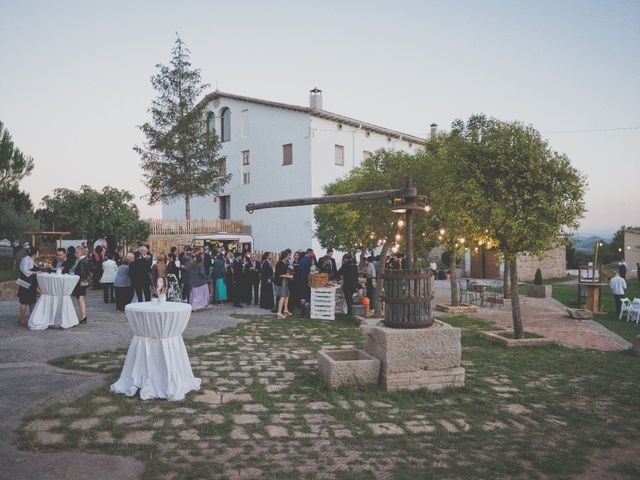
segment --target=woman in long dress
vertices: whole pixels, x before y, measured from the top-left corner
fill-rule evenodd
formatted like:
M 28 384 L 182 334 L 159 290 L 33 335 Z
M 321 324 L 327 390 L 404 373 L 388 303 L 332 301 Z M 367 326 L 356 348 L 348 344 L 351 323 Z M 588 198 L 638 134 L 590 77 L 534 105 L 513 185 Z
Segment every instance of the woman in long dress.
M 39 268 L 36 260 L 39 254 L 38 248 L 34 247 L 30 247 L 27 255 L 23 257 L 20 263 L 20 278 L 18 281 L 19 286 L 18 291 L 18 297 L 20 306 L 19 311 L 19 322 L 23 327 L 28 325 L 26 318 L 26 309 L 28 305 L 31 314 L 36 302 L 37 290 L 37 285 L 36 274 Z
M 193 311 L 204 309 L 208 306 L 209 300 L 209 293 L 207 279 L 204 268 L 202 257 L 198 255 L 188 264 L 187 275 L 189 275 L 190 285 L 189 303 L 191 304 Z
M 215 300 L 219 305 L 228 300 L 227 287 L 225 281 L 226 269 L 223 255 L 220 252 L 216 257 L 211 270 L 211 275 L 215 285 Z
M 260 277 L 261 286 L 260 297 L 260 307 L 266 309 L 270 310 L 274 308 L 273 287 L 273 269 L 269 253 L 263 253 L 262 258 Z

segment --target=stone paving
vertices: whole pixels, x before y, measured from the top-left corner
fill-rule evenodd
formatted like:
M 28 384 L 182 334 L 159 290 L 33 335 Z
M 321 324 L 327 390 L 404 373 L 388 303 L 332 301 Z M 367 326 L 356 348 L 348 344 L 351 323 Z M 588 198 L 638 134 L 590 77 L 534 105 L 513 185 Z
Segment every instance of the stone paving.
M 278 322 L 271 317 L 252 317 L 250 323 L 187 343 L 194 374 L 204 380 L 201 391 L 191 393 L 184 402 L 148 401 L 108 393 L 108 384 L 78 400 L 51 405 L 24 420 L 18 442 L 40 451 L 80 449 L 89 451 L 136 455 L 146 461 L 145 478 L 164 480 L 200 478 L 415 478 L 415 472 L 446 472 L 454 465 L 469 463 L 478 478 L 487 478 L 489 472 L 484 470 L 489 446 L 505 455 L 516 455 L 515 450 L 532 431 L 562 436 L 567 423 L 559 415 L 560 389 L 569 379 L 563 373 L 542 375 L 532 372 L 519 383 L 494 364 L 490 374 L 478 372 L 475 362 L 467 358 L 463 363 L 469 374 L 467 387 L 437 394 L 423 391 L 390 393 L 376 390 L 327 390 L 317 372 L 317 349 L 345 349 L 360 345 L 360 334 L 354 324 L 290 319 Z M 104 352 L 81 355 L 68 360 L 67 367 L 107 372 L 114 379 L 121 369 L 124 354 Z M 542 388 L 558 401 L 528 403 L 523 399 Z M 485 447 L 470 452 L 479 435 L 484 436 Z M 447 448 L 452 442 L 458 445 L 456 453 Z M 530 439 L 535 445 L 538 433 Z
M 555 340 L 561 344 L 572 347 L 590 348 L 605 351 L 616 351 L 629 349 L 632 345 L 621 337 L 607 329 L 599 323 L 591 320 L 579 320 L 571 319 L 567 313 L 565 306 L 553 298 L 528 298 L 524 298 L 520 305 L 525 330 Z M 507 302 L 502 308 L 496 307 L 491 308 L 487 307 L 482 308 L 477 312 L 468 315 L 491 322 L 511 330 L 513 329 L 511 304 Z M 448 281 L 436 281 L 436 303 L 450 303 L 450 286 Z
M 569 376 L 560 370 L 508 372 L 510 360 L 529 353 L 507 352 L 492 346 L 490 352 L 494 359 L 476 355 L 479 347 L 473 343 L 463 345 L 463 365 L 467 371 L 466 388 L 436 393 L 422 391 L 389 393 L 378 390 L 327 389 L 317 373 L 317 350 L 360 347 L 362 338 L 354 324 L 252 316 L 247 324 L 187 342 L 194 373 L 204 381 L 201 391 L 191 393 L 184 402 L 148 401 L 108 393 L 108 386 L 121 371 L 124 351 L 87 353 L 70 358 L 63 365 L 83 376 L 95 371 L 106 375 L 106 383 L 88 394 L 71 396 L 38 408 L 24 418 L 17 438 L 20 448 L 60 458 L 86 452 L 96 459 L 135 456 L 144 466 L 143 478 L 174 480 L 208 478 L 424 478 L 426 474 L 442 478 L 459 478 L 466 471 L 474 478 L 535 477 L 530 452 L 516 462 L 522 451 L 546 452 L 565 447 L 569 428 L 590 428 L 594 439 L 601 420 L 624 437 L 638 432 L 634 422 L 628 422 L 629 410 L 609 413 L 610 401 L 599 393 L 582 392 L 598 376 Z M 230 325 L 229 311 L 213 310 L 191 317 L 197 332 L 223 316 Z M 37 339 L 68 332 L 25 332 Z M 634 386 L 625 379 L 617 388 L 630 391 Z M 119 473 L 110 477 L 105 469 L 101 478 L 125 478 Z M 245 309 L 238 312 L 254 314 L 259 310 Z M 511 313 L 508 309 L 482 311 L 491 312 Z M 135 476 L 139 474 L 136 466 L 128 464 Z M 580 418 L 573 414 L 577 408 L 584 414 Z M 127 328 L 119 315 L 115 321 Z M 555 447 L 547 444 L 552 437 Z

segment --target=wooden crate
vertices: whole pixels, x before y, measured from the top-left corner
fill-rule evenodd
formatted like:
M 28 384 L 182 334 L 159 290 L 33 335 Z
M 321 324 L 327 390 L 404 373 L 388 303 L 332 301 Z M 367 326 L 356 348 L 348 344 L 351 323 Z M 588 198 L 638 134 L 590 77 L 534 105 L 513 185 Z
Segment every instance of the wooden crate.
M 309 274 L 309 287 L 313 289 L 314 288 L 322 288 L 329 282 L 329 277 L 327 273 L 318 273 L 316 274 Z
M 311 301 L 310 318 L 314 319 L 335 320 L 335 310 L 336 302 L 335 297 L 336 287 L 327 287 L 325 288 L 311 288 Z

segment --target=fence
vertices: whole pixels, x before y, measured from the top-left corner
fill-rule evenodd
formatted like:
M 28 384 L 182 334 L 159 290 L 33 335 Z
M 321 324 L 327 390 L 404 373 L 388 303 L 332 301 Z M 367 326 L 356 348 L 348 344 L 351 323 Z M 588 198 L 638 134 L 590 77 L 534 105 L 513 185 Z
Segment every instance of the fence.
M 250 234 L 249 227 L 244 225 L 241 220 L 223 219 L 203 219 L 181 220 L 150 219 L 146 220 L 150 227 L 150 235 L 157 235 L 186 234 L 204 234 L 219 233 L 223 232 L 227 233 Z

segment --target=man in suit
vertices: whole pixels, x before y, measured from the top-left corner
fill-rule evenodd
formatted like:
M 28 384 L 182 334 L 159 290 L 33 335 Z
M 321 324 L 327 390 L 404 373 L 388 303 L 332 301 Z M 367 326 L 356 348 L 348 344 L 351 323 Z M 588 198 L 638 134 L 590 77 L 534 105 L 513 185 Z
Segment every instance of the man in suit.
M 151 285 L 151 279 L 150 275 L 151 271 L 151 261 L 148 255 L 148 250 L 146 246 L 141 246 L 138 250 L 139 255 L 130 266 L 129 271 L 131 282 L 139 302 L 143 302 L 143 296 L 146 303 L 151 300 L 151 293 L 150 289 Z
M 253 301 L 255 305 L 259 305 L 260 301 L 259 297 L 260 283 L 260 269 L 261 267 L 256 254 L 251 254 L 248 261 L 248 278 L 249 288 L 253 290 Z M 251 290 L 249 296 L 249 305 L 251 302 Z
M 233 257 L 232 262 L 232 284 L 231 293 L 234 307 L 242 307 L 240 302 L 242 294 L 242 288 L 244 276 L 242 258 L 242 252 L 236 252 Z
M 333 249 L 329 248 L 326 253 L 326 254 L 320 261 L 320 271 L 329 275 L 329 280 L 335 280 L 337 273 L 337 268 L 336 263 L 334 258 L 333 260 Z
M 52 269 L 55 270 L 59 268 L 62 269 L 64 266 L 66 258 L 66 250 L 63 248 L 58 248 L 56 252 L 56 258 L 55 256 L 52 262 Z

